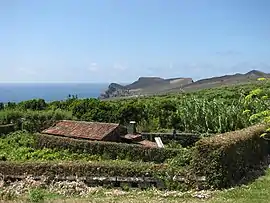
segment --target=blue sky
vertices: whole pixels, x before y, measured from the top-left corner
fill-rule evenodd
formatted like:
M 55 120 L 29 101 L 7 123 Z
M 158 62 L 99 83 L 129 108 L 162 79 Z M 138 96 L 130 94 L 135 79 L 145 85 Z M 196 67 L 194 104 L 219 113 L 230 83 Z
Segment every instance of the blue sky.
M 131 82 L 142 76 L 179 77 L 191 77 L 196 79 L 238 72 L 246 72 L 254 68 L 270 73 L 270 0 L 264 0 L 45 0 L 10 0 L 0 2 L 0 82 Z

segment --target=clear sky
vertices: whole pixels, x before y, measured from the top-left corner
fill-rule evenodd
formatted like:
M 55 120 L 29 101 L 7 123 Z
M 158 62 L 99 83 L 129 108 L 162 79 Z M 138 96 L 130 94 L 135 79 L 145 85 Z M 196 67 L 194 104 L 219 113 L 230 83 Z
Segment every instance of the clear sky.
M 191 77 L 195 79 L 239 72 L 243 73 L 253 69 L 270 72 L 270 0 L 0 0 L 0 82 L 131 82 L 142 76 L 179 77 Z

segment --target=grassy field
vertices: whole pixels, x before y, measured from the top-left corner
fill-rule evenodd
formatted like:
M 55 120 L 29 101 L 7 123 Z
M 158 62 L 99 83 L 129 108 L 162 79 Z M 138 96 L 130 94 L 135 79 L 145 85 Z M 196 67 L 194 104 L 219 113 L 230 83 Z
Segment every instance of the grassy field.
M 89 191 L 87 196 L 82 197 L 70 196 L 66 196 L 59 194 L 51 192 L 45 191 L 37 194 L 29 192 L 24 195 L 12 200 L 4 199 L 0 200 L 0 202 L 32 202 L 38 202 L 37 200 L 41 199 L 45 200 L 42 202 L 51 202 L 55 203 L 57 202 L 76 203 L 74 202 L 82 203 L 86 202 L 101 203 L 113 202 L 144 203 L 173 202 L 191 202 L 198 203 L 202 202 L 211 203 L 235 203 L 233 202 L 242 203 L 249 203 L 258 202 L 263 203 L 270 202 L 270 169 L 268 169 L 265 176 L 261 177 L 254 182 L 248 185 L 221 191 L 216 191 L 186 192 L 184 193 L 175 191 L 169 192 L 152 189 L 144 191 L 136 190 L 125 191 L 117 189 L 93 188 Z M 42 193 L 42 198 L 40 198 L 40 193 Z

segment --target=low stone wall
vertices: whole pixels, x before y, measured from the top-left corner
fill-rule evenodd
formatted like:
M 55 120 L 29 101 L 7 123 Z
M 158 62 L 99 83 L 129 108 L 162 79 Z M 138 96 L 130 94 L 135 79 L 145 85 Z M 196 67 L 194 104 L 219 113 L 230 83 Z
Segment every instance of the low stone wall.
M 157 178 L 145 177 L 132 177 L 102 176 L 90 176 L 86 177 L 86 176 L 81 177 L 73 176 L 61 176 L 49 177 L 37 176 L 33 176 L 32 178 L 37 181 L 41 180 L 45 178 L 47 182 L 56 181 L 79 181 L 83 182 L 87 185 L 92 187 L 95 186 L 104 186 L 109 185 L 113 187 L 119 187 L 122 185 L 126 185 L 130 187 L 147 188 L 154 187 L 162 189 L 166 188 L 165 187 L 164 182 Z M 7 176 L 2 176 L 5 182 L 12 182 L 26 179 L 30 176 L 22 175 L 5 175 Z M 174 181 L 183 182 L 184 182 L 184 180 L 180 181 L 178 179 Z
M 96 186 L 103 186 L 120 187 L 123 185 L 125 185 L 129 187 L 140 188 L 150 188 L 155 187 L 161 189 L 167 189 L 164 183 L 164 180 L 158 179 L 160 178 L 146 177 L 132 177 L 110 176 L 84 176 L 80 177 L 76 176 L 57 176 L 59 175 L 52 177 L 41 176 L 13 175 L 5 175 L 1 174 L 2 176 L 3 181 L 8 182 L 13 182 L 23 180 L 29 178 L 27 177 L 32 177 L 32 179 L 37 181 L 42 180 L 46 180 L 46 182 L 59 181 L 80 181 L 85 183 L 86 185 L 91 187 Z M 185 177 L 179 176 L 174 176 L 172 181 L 176 183 L 180 183 L 181 184 L 186 185 L 188 181 Z M 197 177 L 194 181 L 195 181 L 202 184 L 205 182 L 205 177 Z
M 12 162 L 0 161 L 0 179 L 6 182 L 14 182 L 26 179 L 30 177 L 35 180 L 45 180 L 46 182 L 63 181 L 79 181 L 84 183 L 89 186 L 108 186 L 117 187 L 124 185 L 131 187 L 137 187 L 141 188 L 154 187 L 172 190 L 178 189 L 181 190 L 185 190 L 193 187 L 199 184 L 204 184 L 205 180 L 205 177 L 192 176 L 188 175 L 186 168 L 179 168 L 179 171 L 171 170 L 167 165 L 161 164 L 138 163 L 120 164 L 92 162 L 81 163 L 69 162 L 64 162 L 60 163 L 54 162 Z

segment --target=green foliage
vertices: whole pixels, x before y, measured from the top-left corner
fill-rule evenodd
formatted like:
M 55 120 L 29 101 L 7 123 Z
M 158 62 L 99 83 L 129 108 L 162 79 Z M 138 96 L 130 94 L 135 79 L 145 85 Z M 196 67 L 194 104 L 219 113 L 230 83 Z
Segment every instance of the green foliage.
M 5 134 L 7 134 L 11 132 L 15 131 L 15 125 L 11 124 L 6 124 L 8 125 L 0 125 L 0 135 Z
M 256 123 L 263 122 L 267 124 L 268 126 L 270 123 L 270 92 L 269 88 L 257 88 L 253 90 L 245 97 L 245 105 L 246 109 L 243 113 L 248 115 L 250 116 L 249 121 L 252 123 Z M 266 87 L 270 85 L 270 79 L 262 78 L 257 79 Z M 268 134 L 264 133 L 262 137 L 263 137 Z
M 265 135 L 268 133 L 265 133 L 267 125 L 257 125 L 245 129 L 205 138 L 196 143 L 195 151 L 191 166 L 196 175 L 202 176 L 206 176 L 207 186 L 217 188 L 229 187 L 238 183 L 244 178 L 249 179 L 250 172 L 259 168 L 260 164 L 268 154 L 268 149 L 267 142 L 261 138 L 261 134 Z M 270 94 L 269 87 L 269 81 L 265 79 L 266 80 L 260 80 L 261 87 L 252 88 L 238 104 L 239 110 L 243 109 L 242 113 L 238 113 L 238 116 L 248 120 L 247 125 L 259 123 L 269 120 L 270 114 L 270 103 L 269 98 Z M 230 120 L 236 121 L 235 117 Z
M 165 161 L 166 159 L 174 157 L 178 154 L 184 152 L 178 149 L 160 148 L 148 148 L 133 144 L 116 143 L 112 142 L 92 141 L 81 140 L 69 138 L 48 135 L 38 134 L 37 137 L 37 146 L 40 148 L 64 149 L 68 149 L 70 151 L 80 153 L 87 153 L 93 155 L 98 155 L 103 157 L 107 159 L 124 159 L 132 161 L 137 161 L 152 162 L 161 163 Z
M 100 101 L 96 99 L 85 99 L 75 101 L 71 104 L 74 116 L 81 120 L 126 123 L 131 120 L 136 120 L 139 131 L 151 132 L 174 128 L 182 132 L 221 133 L 241 129 L 251 125 L 250 115 L 241 113 L 247 109 L 245 98 L 252 89 L 260 88 L 264 90 L 270 87 L 270 84 L 265 85 L 261 82 L 246 85 L 217 88 L 190 93 L 176 95 L 158 96 L 112 101 Z M 259 105 L 253 108 L 265 107 L 267 101 L 266 98 L 261 101 Z M 258 94 L 259 92 L 254 91 L 253 94 Z
M 74 176 L 72 177 L 93 177 L 98 176 L 115 177 L 113 176 L 122 177 L 149 177 L 161 179 L 166 177 L 168 178 L 172 178 L 172 175 L 183 175 L 185 171 L 183 168 L 177 172 L 173 174 L 170 173 L 170 169 L 164 165 L 151 164 L 147 163 L 117 162 L 63 162 L 60 163 L 52 162 L 0 162 L 0 170 L 3 175 L 11 175 L 16 176 L 21 175 L 25 175 L 25 171 L 32 176 L 42 176 L 47 177 L 47 181 L 52 180 L 57 176 L 66 177 Z
M 8 109 L 15 109 L 17 106 L 18 105 L 14 102 L 8 102 L 5 108 Z
M 6 157 L 8 156 L 5 154 L 1 154 L 0 157 L 0 161 L 6 161 L 8 159 Z
M 175 146 L 175 145 L 173 146 L 182 152 L 180 153 L 178 153 L 175 157 L 166 160 L 166 163 L 168 163 L 170 167 L 175 168 L 177 168 L 185 166 L 190 165 L 191 159 L 192 161 L 193 149 L 190 149 L 184 148 L 180 146 Z
M 264 80 L 244 85 L 228 86 L 218 88 L 208 89 L 190 93 L 176 94 L 119 100 L 115 101 L 103 101 L 96 99 L 79 99 L 75 96 L 71 96 L 66 100 L 47 103 L 41 99 L 37 99 L 21 102 L 18 104 L 9 102 L 5 107 L 5 110 L 0 111 L 0 124 L 7 124 L 11 121 L 15 122 L 18 128 L 22 128 L 17 118 L 28 117 L 23 126 L 31 132 L 40 131 L 42 124 L 45 128 L 53 123 L 54 119 L 50 117 L 55 111 L 59 118 L 84 120 L 87 121 L 110 122 L 125 124 L 132 120 L 136 120 L 139 131 L 152 132 L 157 132 L 163 129 L 166 130 L 174 128 L 183 132 L 216 133 L 226 132 L 244 128 L 258 121 L 249 120 L 250 116 L 259 112 L 269 109 L 269 96 L 261 94 L 270 89 L 270 83 Z M 251 112 L 242 114 L 247 108 Z M 37 116 L 42 113 L 44 116 Z M 66 114 L 61 116 L 59 114 Z
M 250 117 L 250 121 L 253 123 L 257 123 L 261 121 L 268 121 L 268 120 L 270 117 L 270 110 L 266 110 L 252 115 Z
M 30 100 L 21 102 L 18 104 L 18 108 L 20 108 L 24 110 L 45 110 L 47 107 L 47 105 L 44 99 L 34 99 Z
M 80 176 L 104 175 L 141 176 L 157 177 L 166 182 L 167 186 L 174 188 L 178 187 L 171 180 L 174 175 L 183 174 L 183 169 L 190 166 L 192 175 L 206 176 L 207 186 L 217 188 L 229 187 L 238 183 L 244 178 L 248 178 L 249 172 L 256 169 L 267 153 L 267 145 L 265 140 L 261 139 L 260 135 L 265 132 L 265 126 L 260 125 L 247 128 L 246 127 L 263 121 L 270 122 L 270 96 L 269 92 L 270 86 L 268 80 L 262 80 L 257 83 L 243 86 L 227 87 L 177 95 L 169 95 L 161 97 L 154 96 L 148 98 L 111 101 L 102 101 L 95 99 L 79 99 L 75 97 L 70 98 L 65 101 L 57 101 L 45 104 L 42 100 L 34 100 L 18 103 L 8 103 L 0 113 L 0 124 L 14 123 L 17 129 L 22 128 L 30 132 L 38 132 L 48 127 L 58 120 L 67 119 L 75 119 L 90 121 L 113 122 L 127 123 L 131 120 L 137 121 L 138 129 L 149 132 L 162 130 L 167 131 L 172 128 L 183 132 L 218 133 L 231 132 L 202 139 L 196 144 L 195 148 L 186 149 L 177 143 L 167 143 L 165 149 L 152 149 L 130 144 L 97 142 L 71 139 L 38 134 L 37 136 L 26 132 L 17 132 L 0 138 L 0 173 L 20 174 L 26 171 L 34 175 L 47 175 L 51 178 L 57 174 Z M 13 163 L 9 161 L 60 161 L 78 161 L 78 163 L 53 164 L 49 162 L 43 163 Z M 166 163 L 164 164 L 151 164 L 146 162 Z M 102 160 L 111 160 L 115 161 L 102 162 Z M 137 161 L 134 164 L 128 161 Z M 94 160 L 100 161 L 87 163 Z M 25 118 L 23 124 L 21 118 Z
M 45 195 L 43 190 L 38 188 L 36 188 L 29 191 L 29 198 L 30 202 L 32 202 L 37 203 L 42 202 L 44 201 L 44 197 Z
M 125 183 L 123 183 L 122 182 L 121 187 L 122 190 L 128 192 L 126 191 L 130 191 L 130 187 L 129 184 Z
M 194 173 L 200 176 L 206 176 L 207 185 L 210 187 L 219 188 L 229 187 L 235 185 L 244 178 L 249 179 L 248 174 L 253 170 L 257 169 L 268 153 L 267 150 L 267 143 L 259 137 L 265 130 L 265 125 L 257 125 L 242 130 L 231 132 L 202 139 L 196 143 L 194 154 L 191 165 Z
M 190 97 L 176 98 L 161 98 L 150 100 L 150 99 L 126 101 L 120 101 L 119 103 L 94 100 L 80 100 L 75 103 L 73 109 L 73 115 L 81 120 L 92 121 L 113 122 L 125 124 L 132 120 L 138 121 L 138 128 L 142 131 L 159 131 L 162 129 L 170 129 L 174 128 L 180 131 L 189 132 L 201 132 L 218 133 L 230 131 L 247 127 L 250 123 L 247 115 L 242 116 L 243 108 L 242 100 L 232 101 L 230 103 L 215 99 L 211 101 L 202 98 Z
M 76 140 L 69 138 L 64 138 L 45 135 L 34 135 L 30 133 L 22 131 L 18 131 L 0 138 L 0 160 L 3 161 L 72 161 L 76 160 L 81 161 L 110 160 L 124 160 L 135 161 L 154 162 L 161 163 L 177 155 L 186 157 L 189 152 L 185 150 L 181 147 L 180 149 L 171 149 L 147 148 L 136 145 L 130 144 L 99 142 L 89 142 L 82 140 Z M 43 149 L 38 149 L 36 144 L 41 148 Z
M 129 102 L 124 105 L 120 107 L 119 112 L 119 117 L 120 123 L 125 124 L 125 123 L 129 123 L 129 121 L 134 121 L 138 122 L 147 116 L 145 115 L 144 110 L 144 105 L 142 103 L 136 102 L 138 103 L 133 102 Z
M 0 102 L 0 111 L 3 110 L 4 110 L 4 103 L 2 102 Z
M 10 134 L 0 138 L 0 161 L 25 161 L 34 160 L 39 161 L 58 160 L 62 160 L 71 161 L 75 160 L 86 161 L 99 160 L 102 159 L 98 156 L 83 153 L 73 153 L 68 150 L 64 150 L 62 149 L 58 150 L 48 149 L 35 149 L 35 139 L 36 139 L 35 135 L 22 131 L 17 131 L 17 132 Z
M 13 123 L 14 125 L 15 123 L 15 129 L 22 129 L 26 130 L 30 132 L 38 132 L 51 126 L 55 121 L 65 119 L 71 119 L 73 118 L 70 112 L 65 111 L 58 109 L 54 111 L 53 110 L 45 111 L 35 111 L 27 110 L 29 111 L 15 110 L 8 110 L 0 111 L 0 125 Z

